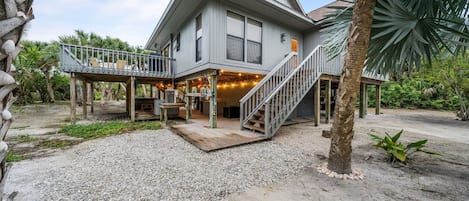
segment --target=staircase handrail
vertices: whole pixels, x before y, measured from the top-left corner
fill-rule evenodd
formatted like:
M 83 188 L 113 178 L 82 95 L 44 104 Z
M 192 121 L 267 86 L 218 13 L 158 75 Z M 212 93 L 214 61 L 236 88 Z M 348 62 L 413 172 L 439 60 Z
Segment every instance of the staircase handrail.
M 342 64 L 339 57 L 329 60 L 323 46 L 319 45 L 314 49 L 292 73 L 268 96 L 263 103 L 265 106 L 265 115 L 264 119 L 265 125 L 265 137 L 272 137 L 275 132 L 280 128 L 283 123 L 291 114 L 311 88 L 317 81 L 319 79 L 323 72 L 328 72 L 331 68 L 335 69 L 340 67 Z M 276 103 L 280 102 L 280 104 L 275 104 L 272 106 L 271 102 L 280 92 L 284 96 L 288 96 L 288 98 L 283 98 L 279 101 L 277 98 Z M 288 91 L 289 88 L 293 89 L 292 91 Z M 334 63 L 331 65 L 326 65 L 329 63 Z M 293 78 L 297 75 L 297 79 Z M 271 111 L 276 109 L 278 111 Z M 303 84 L 307 82 L 307 85 Z
M 298 62 L 298 53 L 294 52 L 291 52 L 265 76 L 262 80 L 243 97 L 240 101 L 240 121 L 241 127 L 248 119 L 254 115 L 254 112 L 262 106 L 263 101 L 271 91 L 273 91 L 278 84 L 283 81 L 285 77 L 293 71 L 296 66 L 290 62 Z M 296 61 L 292 61 L 292 59 L 296 59 Z

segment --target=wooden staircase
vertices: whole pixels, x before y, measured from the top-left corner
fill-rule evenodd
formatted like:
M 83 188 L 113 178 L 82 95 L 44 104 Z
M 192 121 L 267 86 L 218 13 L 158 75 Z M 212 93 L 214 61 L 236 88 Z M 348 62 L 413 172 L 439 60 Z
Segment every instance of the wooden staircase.
M 297 63 L 296 57 L 292 56 L 285 59 L 276 67 L 254 88 L 244 97 L 240 101 L 240 105 L 241 113 L 240 118 L 241 128 L 263 133 L 266 138 L 271 138 L 291 114 L 297 106 L 318 80 L 323 72 L 328 73 L 332 71 L 339 71 L 342 66 L 342 62 L 337 58 L 332 60 L 328 60 L 324 46 L 318 46 L 303 60 L 299 66 L 295 66 Z

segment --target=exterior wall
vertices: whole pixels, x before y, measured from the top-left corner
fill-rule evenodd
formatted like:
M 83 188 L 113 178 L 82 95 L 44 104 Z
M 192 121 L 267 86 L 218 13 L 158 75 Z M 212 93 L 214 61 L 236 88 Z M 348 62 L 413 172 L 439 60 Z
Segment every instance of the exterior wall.
M 322 35 L 319 29 L 320 28 L 314 28 L 304 33 L 304 42 L 303 51 L 304 53 L 302 58 L 304 59 L 304 57 L 308 56 L 317 46 L 323 44 L 324 40 L 324 38 L 320 36 Z
M 212 1 L 208 4 L 210 19 L 210 68 L 227 70 L 240 72 L 261 73 L 267 73 L 281 61 L 284 57 L 286 55 L 291 52 L 291 46 L 290 39 L 294 39 L 298 40 L 299 47 L 298 47 L 300 56 L 302 53 L 303 36 L 300 31 L 295 31 L 286 27 L 281 26 L 276 23 L 255 14 L 256 12 L 243 9 L 222 3 L 221 1 Z M 226 57 L 226 16 L 228 10 L 253 19 L 262 23 L 262 63 L 261 65 L 229 60 Z M 282 33 L 286 33 L 285 42 L 280 42 L 280 37 Z

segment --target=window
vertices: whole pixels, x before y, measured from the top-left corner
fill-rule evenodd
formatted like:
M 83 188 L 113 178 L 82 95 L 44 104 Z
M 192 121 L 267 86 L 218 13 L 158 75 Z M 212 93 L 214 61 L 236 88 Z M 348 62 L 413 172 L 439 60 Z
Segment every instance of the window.
M 262 58 L 262 24 L 256 21 L 249 19 L 247 21 L 247 62 L 252 63 L 261 64 Z
M 258 64 L 262 64 L 262 23 L 228 11 L 227 16 L 227 59 Z
M 233 60 L 240 61 L 244 61 L 244 32 L 245 26 L 244 21 L 244 17 L 234 13 L 228 12 L 227 21 L 227 58 Z
M 196 62 L 200 61 L 202 58 L 202 16 L 200 15 L 196 17 Z

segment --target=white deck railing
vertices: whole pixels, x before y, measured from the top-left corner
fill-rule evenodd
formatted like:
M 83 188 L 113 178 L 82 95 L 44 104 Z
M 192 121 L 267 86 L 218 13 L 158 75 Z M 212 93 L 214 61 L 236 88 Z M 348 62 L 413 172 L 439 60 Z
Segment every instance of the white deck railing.
M 63 71 L 68 72 L 90 73 L 99 74 L 119 75 L 164 78 L 174 78 L 175 73 L 175 59 L 171 58 L 154 55 L 129 52 L 81 46 L 65 44 L 61 44 L 60 64 Z

